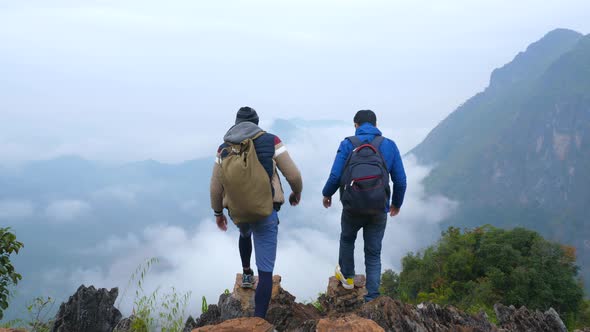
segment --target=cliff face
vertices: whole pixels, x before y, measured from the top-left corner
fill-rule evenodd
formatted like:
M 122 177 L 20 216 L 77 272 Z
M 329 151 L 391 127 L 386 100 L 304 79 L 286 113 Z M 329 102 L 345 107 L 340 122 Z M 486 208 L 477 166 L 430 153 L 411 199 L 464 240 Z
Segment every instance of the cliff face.
M 590 247 L 584 243 L 590 236 L 590 230 L 587 226 L 587 216 L 590 210 L 587 201 L 590 196 L 590 93 L 590 35 L 585 36 L 569 30 L 555 30 L 531 45 L 511 62 L 493 72 L 488 87 L 459 107 L 436 127 L 412 152 L 419 161 L 432 166 L 432 171 L 423 183 L 428 191 L 444 195 L 460 202 L 456 214 L 445 221 L 449 225 L 472 228 L 486 224 L 502 227 L 520 226 L 538 231 L 546 238 L 577 247 L 585 283 L 590 286 Z

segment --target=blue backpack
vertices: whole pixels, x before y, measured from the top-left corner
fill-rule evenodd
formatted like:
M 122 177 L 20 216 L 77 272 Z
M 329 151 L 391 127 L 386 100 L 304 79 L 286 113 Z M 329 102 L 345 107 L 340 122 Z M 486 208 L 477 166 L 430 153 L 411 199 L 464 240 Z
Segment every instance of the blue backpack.
M 372 142 L 368 143 L 361 142 L 357 136 L 346 137 L 352 143 L 354 148 L 347 160 L 341 177 L 340 190 L 340 198 L 344 209 L 352 213 L 373 215 L 384 213 L 391 194 L 389 183 L 389 174 L 384 160 L 379 151 L 379 148 L 384 139 L 382 136 L 376 136 Z

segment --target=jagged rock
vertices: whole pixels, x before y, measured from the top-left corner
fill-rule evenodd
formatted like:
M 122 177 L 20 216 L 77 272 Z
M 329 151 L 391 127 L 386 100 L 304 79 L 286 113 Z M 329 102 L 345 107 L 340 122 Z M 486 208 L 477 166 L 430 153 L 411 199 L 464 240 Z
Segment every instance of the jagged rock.
M 414 331 L 418 332 L 435 331 L 477 331 L 484 332 L 498 331 L 497 328 L 490 323 L 485 315 L 471 316 L 462 312 L 451 306 L 444 308 L 434 304 L 422 304 L 415 306 L 404 304 L 399 301 L 385 296 L 381 296 L 363 305 L 356 313 L 361 317 L 373 320 L 380 326 L 387 331 Z
M 345 290 L 335 278 L 330 278 L 327 293 L 320 298 L 320 303 L 325 309 L 321 311 L 310 304 L 295 303 L 295 297 L 280 287 L 280 277 L 275 275 L 275 286 L 266 319 L 278 331 L 288 331 L 307 332 L 327 330 L 332 331 L 375 331 L 376 325 L 378 330 L 392 331 L 433 332 L 532 332 L 540 331 L 565 332 L 565 326 L 555 311 L 551 309 L 544 313 L 529 311 L 525 308 L 517 309 L 496 304 L 495 311 L 501 324 L 498 328 L 490 322 L 486 314 L 470 315 L 452 306 L 443 307 L 430 303 L 415 305 L 405 304 L 384 295 L 364 304 L 364 276 L 357 277 L 354 290 Z M 238 277 L 232 294 L 221 294 L 218 305 L 209 305 L 209 310 L 195 322 L 201 331 L 252 331 L 251 321 L 247 319 L 253 308 L 250 301 L 255 291 L 241 288 L 241 275 Z M 205 325 L 208 330 L 201 330 Z
M 567 328 L 555 310 L 551 308 L 544 313 L 538 311 L 531 311 L 524 307 L 517 309 L 512 305 L 507 307 L 502 304 L 494 304 L 494 310 L 498 319 L 499 327 L 512 331 L 537 331 L 542 332 L 546 331 L 557 332 L 567 332 Z
M 117 324 L 114 329 L 114 332 L 130 332 L 131 330 L 131 326 L 132 322 L 135 317 L 134 315 L 129 316 L 131 317 L 121 319 Z
M 249 314 L 246 316 L 252 316 L 254 312 L 255 300 L 254 302 L 255 291 L 257 284 L 257 277 L 255 277 L 255 281 L 254 288 L 242 288 L 242 274 L 238 273 L 236 277 L 232 294 L 231 294 L 233 298 L 239 300 L 241 306 L 241 310 L 245 313 Z M 277 275 L 273 275 L 273 282 L 271 299 L 274 299 L 279 293 L 280 288 L 281 276 Z M 237 316 L 231 318 L 241 317 L 243 316 Z
M 118 295 L 118 288 L 114 288 L 109 291 L 103 288 L 96 290 L 93 286 L 87 287 L 83 285 L 78 288 L 75 294 L 70 297 L 67 303 L 62 303 L 56 316 L 52 332 L 76 332 L 80 331 L 91 332 L 112 332 L 122 316 L 119 310 L 113 306 Z
M 198 327 L 197 323 L 192 316 L 189 315 L 189 316 L 186 321 L 183 330 L 183 332 L 190 332 L 194 329 Z
M 384 329 L 375 322 L 371 320 L 359 317 L 359 316 L 353 314 L 342 317 L 332 318 L 326 318 L 320 319 L 317 323 L 315 331 L 320 332 L 352 332 L 356 331 L 371 332 L 384 332 Z
M 278 294 L 271 301 L 267 314 L 266 319 L 275 326 L 278 331 L 291 331 L 296 329 L 303 325 L 303 323 L 309 320 L 316 320 L 321 318 L 321 312 L 311 304 L 303 304 L 295 302 L 295 297 L 285 290 L 280 287 Z
M 324 309 L 328 312 L 336 312 L 340 313 L 351 312 L 360 307 L 365 303 L 364 296 L 368 293 L 365 287 L 366 281 L 365 275 L 356 275 L 354 279 L 355 288 L 351 290 L 345 289 L 335 277 L 330 277 L 326 293 L 321 296 L 319 300 Z
M 223 321 L 236 318 L 245 317 L 249 317 L 253 315 L 253 310 L 247 309 L 249 310 L 245 311 L 242 306 L 243 302 L 232 294 L 222 294 L 219 299 L 218 304 L 219 309 L 220 313 L 220 320 Z
M 260 318 L 254 317 L 249 317 L 245 318 L 239 318 L 226 321 L 217 325 L 210 325 L 198 328 L 191 332 L 270 332 L 274 331 L 274 326 L 265 320 Z
M 218 305 L 209 305 L 208 308 L 207 312 L 202 313 L 200 317 L 196 320 L 196 326 L 194 327 L 201 327 L 203 326 L 216 324 L 221 322 L 221 312 Z M 222 299 L 222 298 L 226 294 L 221 294 L 219 302 L 221 303 Z

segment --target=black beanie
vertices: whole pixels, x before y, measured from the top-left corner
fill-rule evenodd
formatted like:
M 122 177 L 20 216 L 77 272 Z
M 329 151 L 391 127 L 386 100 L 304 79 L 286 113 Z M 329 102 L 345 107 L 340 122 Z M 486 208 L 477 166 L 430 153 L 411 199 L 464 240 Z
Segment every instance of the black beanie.
M 247 106 L 240 108 L 237 113 L 236 118 L 235 124 L 248 121 L 258 125 L 259 122 L 259 118 L 256 111 L 252 108 Z
M 368 122 L 374 126 L 376 126 L 376 116 L 374 112 L 370 110 L 361 110 L 356 113 L 356 114 L 353 121 L 357 124 L 361 125 Z

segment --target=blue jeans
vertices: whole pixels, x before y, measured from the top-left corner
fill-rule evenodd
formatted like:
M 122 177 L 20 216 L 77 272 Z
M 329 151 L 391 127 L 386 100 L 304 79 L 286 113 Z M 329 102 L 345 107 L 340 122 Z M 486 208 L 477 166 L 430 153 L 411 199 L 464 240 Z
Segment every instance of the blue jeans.
M 240 236 L 248 238 L 253 234 L 255 256 L 257 268 L 260 271 L 269 272 L 273 273 L 276 258 L 278 231 L 278 225 L 279 221 L 277 213 L 274 209 L 271 215 L 264 219 L 254 223 L 249 223 L 239 224 Z
M 380 296 L 379 292 L 381 273 L 381 255 L 382 243 L 387 221 L 387 213 L 376 215 L 358 215 L 343 211 L 341 219 L 341 230 L 339 256 L 339 262 L 343 275 L 347 278 L 353 278 L 355 275 L 354 252 L 356 239 L 358 231 L 363 227 L 364 250 L 366 273 L 366 286 L 368 293 L 365 297 L 366 302 Z

